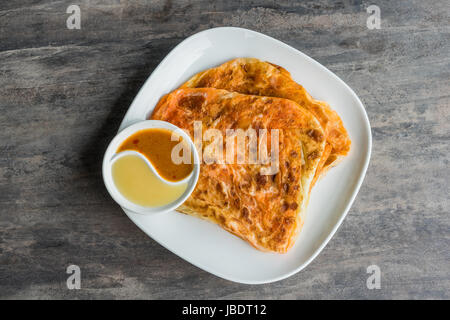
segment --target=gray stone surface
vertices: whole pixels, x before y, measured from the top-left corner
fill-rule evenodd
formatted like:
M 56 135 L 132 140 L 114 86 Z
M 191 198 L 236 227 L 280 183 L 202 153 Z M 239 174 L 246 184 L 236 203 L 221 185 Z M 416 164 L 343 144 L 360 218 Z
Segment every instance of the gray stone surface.
M 277 1 L 221 1 L 201 0 L 103 1 L 99 0 L 59 1 L 0 1 L 0 299 L 91 298 L 143 298 L 147 299 L 208 298 L 216 299 L 235 298 L 287 299 L 336 298 L 373 299 L 388 298 L 450 298 L 449 206 L 450 70 L 450 10 L 448 1 Z M 292 45 L 328 67 L 352 87 L 366 106 L 373 132 L 373 153 L 367 176 L 356 200 L 345 221 L 323 252 L 304 271 L 277 283 L 256 286 L 242 285 L 220 279 L 191 265 L 160 246 L 138 229 L 109 197 L 103 185 L 100 172 L 102 155 L 136 93 L 150 73 L 173 47 L 189 35 L 215 26 L 241 26 L 265 33 Z M 70 264 L 80 265 L 82 272 L 82 290 L 67 290 L 65 268 Z M 81 30 L 67 30 L 65 9 L 72 3 L 81 5 Z M 375 263 L 382 269 L 381 290 L 368 290 L 366 268 Z M 370 30 L 366 27 L 367 7 L 376 3 L 381 9 L 381 30 Z

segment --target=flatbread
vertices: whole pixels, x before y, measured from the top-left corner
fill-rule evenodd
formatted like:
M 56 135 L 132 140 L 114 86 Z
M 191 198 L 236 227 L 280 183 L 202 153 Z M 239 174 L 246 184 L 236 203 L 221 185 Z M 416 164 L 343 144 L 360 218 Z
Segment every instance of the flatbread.
M 202 163 L 198 182 L 192 195 L 176 210 L 211 221 L 247 241 L 257 249 L 282 253 L 287 252 L 292 246 L 303 223 L 308 193 L 325 148 L 325 136 L 321 125 L 312 113 L 291 100 L 278 98 L 247 95 L 211 88 L 186 88 L 177 90 L 161 98 L 150 119 L 167 121 L 187 131 L 194 140 L 194 121 L 201 121 L 203 135 L 209 129 L 216 129 L 225 137 L 227 130 L 267 129 L 267 148 L 270 152 L 272 145 L 271 129 L 278 129 L 279 145 L 278 158 L 279 162 L 278 173 L 270 175 L 262 174 L 262 168 L 268 169 L 268 164 L 224 163 L 225 155 L 220 160 L 216 153 L 210 152 L 214 141 L 203 142 L 202 146 L 197 147 L 209 164 Z
M 338 161 L 349 152 L 351 143 L 350 139 L 341 119 L 337 113 L 331 109 L 327 103 L 313 99 L 304 88 L 293 80 L 289 72 L 285 69 L 279 66 L 253 58 L 238 58 L 227 62 L 217 67 L 198 73 L 185 83 L 181 88 L 216 88 L 246 94 L 284 98 L 292 100 L 313 113 L 320 122 L 324 130 L 328 147 L 323 157 L 320 167 L 316 174 L 314 181 L 329 168 L 337 164 Z

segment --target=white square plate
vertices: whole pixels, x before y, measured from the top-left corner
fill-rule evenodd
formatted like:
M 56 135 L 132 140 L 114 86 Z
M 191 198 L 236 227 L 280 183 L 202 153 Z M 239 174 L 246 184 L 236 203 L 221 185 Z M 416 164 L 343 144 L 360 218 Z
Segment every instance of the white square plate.
M 165 94 L 175 89 L 196 73 L 209 68 L 217 66 L 231 59 L 239 57 L 253 57 L 274 63 L 287 69 L 295 80 L 303 86 L 316 99 L 327 101 L 341 117 L 352 141 L 351 151 L 338 166 L 332 169 L 317 183 L 312 192 L 305 223 L 295 245 L 287 254 L 264 253 L 255 249 L 239 238 L 223 230 L 215 224 L 173 211 L 166 214 L 147 216 L 125 211 L 131 220 L 149 236 L 166 248 L 194 265 L 220 277 L 240 283 L 257 284 L 277 281 L 292 275 L 301 270 L 315 258 L 328 242 L 344 219 L 362 183 L 369 161 L 371 149 L 371 134 L 369 121 L 363 105 L 354 92 L 334 74 L 319 63 L 297 50 L 279 41 L 267 36 L 247 29 L 226 27 L 207 30 L 189 37 L 172 50 L 154 71 L 145 83 L 131 105 L 121 125 L 120 130 L 137 121 L 147 119 L 160 98 Z

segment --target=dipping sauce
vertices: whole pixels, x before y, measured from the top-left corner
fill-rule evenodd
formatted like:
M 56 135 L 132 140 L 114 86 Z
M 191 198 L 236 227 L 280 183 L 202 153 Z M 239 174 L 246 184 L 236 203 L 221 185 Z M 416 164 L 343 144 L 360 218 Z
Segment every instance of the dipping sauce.
M 184 150 L 190 150 L 190 146 L 180 135 L 176 141 L 171 141 L 172 131 L 166 129 L 154 128 L 138 131 L 125 140 L 116 152 L 121 152 L 127 150 L 133 150 L 139 152 L 149 159 L 153 166 L 162 178 L 173 182 L 181 180 L 187 177 L 193 171 L 193 159 L 192 154 L 183 155 Z M 189 163 L 183 163 L 177 164 L 172 161 L 172 151 L 180 143 L 184 144 L 184 148 L 182 150 L 179 145 L 176 150 L 180 149 L 180 152 L 175 153 L 181 157 L 186 156 Z
M 130 201 L 141 206 L 152 207 L 162 206 L 171 203 L 180 197 L 184 193 L 187 188 L 187 183 L 182 183 L 178 185 L 169 185 L 161 181 L 151 170 L 146 162 L 138 156 L 134 155 L 128 155 L 120 158 L 115 161 L 112 166 L 112 177 L 117 188 L 122 195 Z

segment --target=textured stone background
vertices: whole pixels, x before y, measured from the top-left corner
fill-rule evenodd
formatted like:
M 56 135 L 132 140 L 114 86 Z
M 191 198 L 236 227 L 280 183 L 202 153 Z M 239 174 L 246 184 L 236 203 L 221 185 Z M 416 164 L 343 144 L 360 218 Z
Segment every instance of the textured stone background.
M 121 1 L 82 0 L 60 1 L 11 0 L 0 2 L 0 298 L 151 298 L 260 298 L 265 299 L 282 298 L 450 298 L 449 136 L 450 130 L 450 6 L 448 1 L 287 1 L 241 1 L 181 0 Z M 303 271 L 283 281 L 267 285 L 251 286 L 232 283 L 204 272 L 167 251 L 140 231 L 108 196 L 100 175 L 102 155 L 136 93 L 151 72 L 174 46 L 191 34 L 216 26 L 241 26 L 265 33 L 292 45 L 328 67 L 352 87 L 366 106 L 373 132 L 373 153 L 367 176 L 356 201 L 340 229 L 317 259 Z M 82 290 L 67 290 L 65 268 L 73 262 L 82 268 Z M 382 289 L 369 291 L 366 287 L 366 267 L 372 264 L 380 266 L 382 273 Z M 81 5 L 82 30 L 67 30 L 68 4 Z M 381 31 L 366 28 L 367 8 L 371 3 L 381 7 Z

